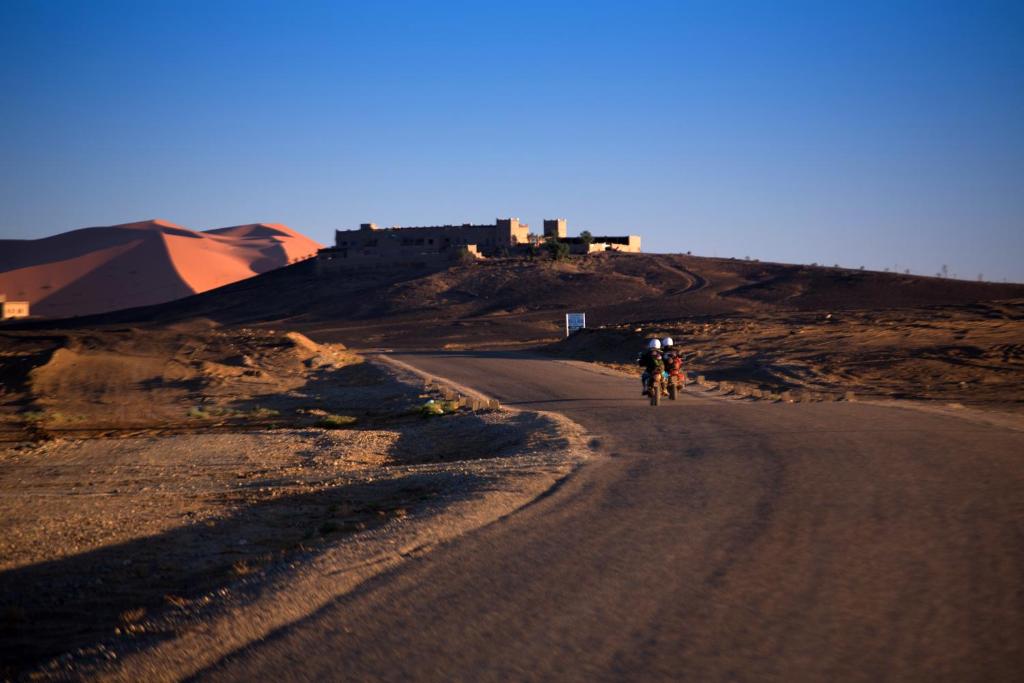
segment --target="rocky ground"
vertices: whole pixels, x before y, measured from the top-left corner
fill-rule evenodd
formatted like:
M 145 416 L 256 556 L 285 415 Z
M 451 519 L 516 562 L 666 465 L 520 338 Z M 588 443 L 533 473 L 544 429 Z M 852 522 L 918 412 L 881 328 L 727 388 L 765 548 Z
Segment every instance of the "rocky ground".
M 954 402 L 975 407 L 1021 411 L 1024 405 L 1024 299 L 997 302 L 902 309 L 767 313 L 713 317 L 699 317 L 586 330 L 546 349 L 559 357 L 601 362 L 639 373 L 634 360 L 649 338 L 671 336 L 686 358 L 690 376 L 703 375 L 710 381 L 735 383 L 775 392 L 845 395 L 848 390 L 865 399 L 908 399 L 936 403 Z
M 311 566 L 319 577 L 387 551 L 391 559 L 403 557 L 402 549 L 429 545 L 513 510 L 564 477 L 582 455 L 573 425 L 539 413 L 463 409 L 442 397 L 447 390 L 390 366 L 370 363 L 339 346 L 314 344 L 300 335 L 261 331 L 121 331 L 7 335 L 2 358 L 4 441 L 0 453 L 0 677 L 35 674 L 55 677 L 119 671 L 155 648 L 168 648 L 216 622 L 228 632 L 254 638 L 351 587 L 351 581 L 310 579 Z M 245 644 L 235 635 L 215 640 L 224 648 Z M 262 619 L 244 616 L 261 604 Z M 184 659 L 202 661 L 194 651 Z
M 325 409 L 388 413 L 403 399 L 402 391 L 380 393 L 380 373 L 339 344 L 317 345 L 301 334 L 259 330 L 216 330 L 201 324 L 168 329 L 49 330 L 43 333 L 23 332 L 0 333 L 0 376 L 4 390 L 0 395 L 0 439 L 19 440 L 25 436 L 117 434 L 132 429 L 194 429 L 202 427 L 293 425 L 315 425 L 325 416 Z M 371 393 L 376 405 L 367 402 Z M 362 387 L 374 387 L 368 394 Z

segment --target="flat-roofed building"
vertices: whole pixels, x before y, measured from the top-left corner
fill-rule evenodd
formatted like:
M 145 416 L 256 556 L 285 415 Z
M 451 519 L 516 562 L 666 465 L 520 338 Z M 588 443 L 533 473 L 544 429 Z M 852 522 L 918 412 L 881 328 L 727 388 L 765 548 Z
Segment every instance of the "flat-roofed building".
M 24 318 L 30 316 L 30 302 L 26 301 L 8 301 L 5 295 L 0 295 L 0 319 Z
M 578 237 L 567 237 L 567 221 L 563 218 L 543 220 L 545 238 L 554 238 L 569 245 L 571 254 L 584 254 L 605 251 L 614 251 L 630 253 L 639 253 L 641 249 L 641 237 L 637 235 L 603 236 L 599 235 L 592 235 L 588 241 Z
M 493 225 L 471 224 L 380 228 L 374 223 L 362 223 L 358 229 L 336 230 L 334 247 L 321 250 L 319 257 L 322 266 L 329 261 L 338 266 L 386 264 L 407 265 L 436 265 L 466 257 L 497 256 L 510 253 L 516 246 L 528 244 L 529 226 L 515 218 L 496 219 Z
M 563 240 L 569 243 L 571 253 L 591 253 L 603 251 L 614 251 L 628 253 L 641 253 L 641 237 L 637 235 L 625 235 L 623 236 L 593 236 L 589 244 L 585 245 L 582 239 L 578 237 L 570 238 Z
M 393 266 L 402 267 L 444 267 L 450 263 L 481 258 L 530 254 L 538 241 L 537 236 L 529 234 L 529 226 L 515 218 L 505 218 L 488 225 L 472 224 L 381 228 L 373 223 L 362 223 L 358 229 L 335 230 L 335 246 L 319 250 L 316 269 L 320 272 L 357 267 Z M 595 236 L 589 242 L 577 237 L 567 237 L 567 219 L 557 218 L 543 220 L 544 237 L 568 244 L 572 254 L 584 254 L 602 251 L 641 252 L 641 240 L 639 235 Z

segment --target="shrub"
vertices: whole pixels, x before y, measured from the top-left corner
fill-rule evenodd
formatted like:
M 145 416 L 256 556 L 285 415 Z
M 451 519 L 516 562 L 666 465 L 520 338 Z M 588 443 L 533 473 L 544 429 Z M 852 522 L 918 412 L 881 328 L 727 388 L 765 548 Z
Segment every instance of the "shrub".
M 443 404 L 432 399 L 421 406 L 419 411 L 421 416 L 425 417 L 429 417 L 443 415 L 445 412 Z
M 426 417 L 438 416 L 455 413 L 460 409 L 461 405 L 460 400 L 448 400 L 436 401 L 432 399 L 420 407 L 419 412 L 421 416 Z
M 318 424 L 321 428 L 338 429 L 350 427 L 358 421 L 356 417 L 345 415 L 330 414 L 323 417 Z
M 569 245 L 563 242 L 554 237 L 549 237 L 544 241 L 543 248 L 546 250 L 553 260 L 559 261 L 567 258 L 569 254 Z

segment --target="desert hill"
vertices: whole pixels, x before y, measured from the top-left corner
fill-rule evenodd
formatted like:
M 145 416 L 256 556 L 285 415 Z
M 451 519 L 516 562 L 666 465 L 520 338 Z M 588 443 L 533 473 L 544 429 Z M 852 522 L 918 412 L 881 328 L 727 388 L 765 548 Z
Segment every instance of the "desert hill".
M 307 261 L 168 304 L 76 321 L 76 325 L 171 323 L 205 318 L 221 324 L 279 326 L 303 331 L 321 341 L 339 341 L 355 347 L 448 348 L 538 343 L 561 337 L 565 311 L 586 311 L 590 327 L 677 320 L 705 316 L 729 316 L 814 311 L 905 309 L 969 304 L 1024 297 L 1024 285 L 972 282 L 913 275 L 677 255 L 605 253 L 561 261 L 517 259 L 492 259 L 428 272 L 385 268 L 317 275 L 315 261 Z
M 495 349 L 538 346 L 555 355 L 628 367 L 649 337 L 671 335 L 687 350 L 689 369 L 716 381 L 741 382 L 764 389 L 839 393 L 852 390 L 863 396 L 924 399 L 976 405 L 1024 404 L 1020 388 L 1024 372 L 1024 285 L 975 282 L 891 273 L 674 255 L 608 253 L 565 260 L 493 259 L 436 270 L 376 269 L 318 274 L 315 261 L 304 261 L 194 296 L 159 305 L 70 320 L 23 323 L 9 327 L 42 329 L 139 328 L 207 329 L 219 326 L 301 331 L 318 342 L 341 342 L 354 348 L 439 349 Z M 585 311 L 589 329 L 564 341 L 564 313 Z
M 197 232 L 160 219 L 112 226 L 84 228 L 37 240 L 0 240 L 0 291 L 15 299 L 31 301 L 33 313 L 49 317 L 85 315 L 166 302 L 199 293 L 278 268 L 315 253 L 320 245 L 286 226 L 274 224 L 253 224 Z

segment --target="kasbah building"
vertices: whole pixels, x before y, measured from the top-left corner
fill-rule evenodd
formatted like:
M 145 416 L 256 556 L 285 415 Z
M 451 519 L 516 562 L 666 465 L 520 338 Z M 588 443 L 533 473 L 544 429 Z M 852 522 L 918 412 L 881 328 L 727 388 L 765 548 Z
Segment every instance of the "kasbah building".
M 400 227 L 378 228 L 374 223 L 364 223 L 357 229 L 335 231 L 335 246 L 319 250 L 317 265 L 319 271 L 388 265 L 417 267 L 436 266 L 467 260 L 526 255 L 542 239 L 530 233 L 528 224 L 521 223 L 518 218 L 498 218 L 493 225 L 464 224 L 421 227 Z M 608 251 L 635 253 L 641 252 L 641 238 L 637 235 L 615 236 L 594 236 L 588 241 L 579 237 L 568 237 L 566 219 L 544 219 L 544 240 L 553 239 L 566 244 L 571 254 L 584 254 Z

